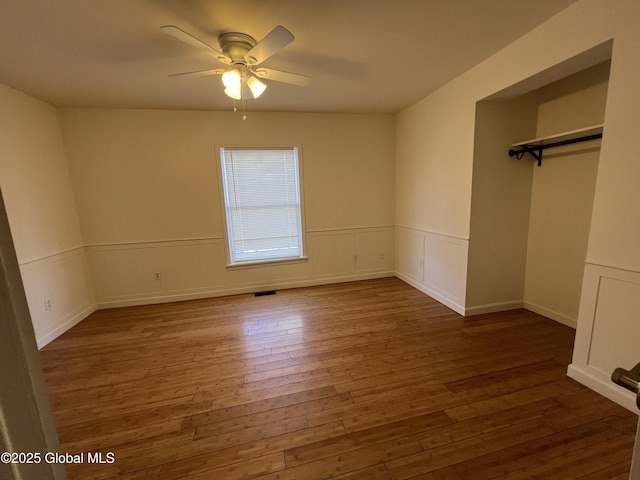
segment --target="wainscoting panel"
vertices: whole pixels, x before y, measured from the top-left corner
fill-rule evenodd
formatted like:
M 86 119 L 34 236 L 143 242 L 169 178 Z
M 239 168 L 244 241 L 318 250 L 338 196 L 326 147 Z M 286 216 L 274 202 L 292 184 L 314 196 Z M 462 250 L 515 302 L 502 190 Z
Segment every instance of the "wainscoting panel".
M 425 238 L 425 285 L 434 294 L 436 299 L 449 306 L 460 313 L 464 314 L 466 286 L 466 276 L 468 241 L 457 238 L 428 233 Z
M 161 274 L 161 280 L 162 292 L 167 294 L 194 293 L 202 290 L 207 291 L 222 284 L 225 271 L 223 267 L 225 259 L 224 247 L 221 240 L 166 243 L 157 247 L 157 254 L 159 270 Z
M 389 276 L 393 276 L 393 226 L 307 232 L 308 260 L 292 263 L 266 264 L 227 268 L 226 263 L 225 240 L 221 238 L 195 239 L 115 245 L 96 245 L 87 247 L 96 292 L 97 306 L 103 308 L 158 303 L 268 290 Z
M 220 287 L 231 293 L 239 293 L 272 290 L 279 288 L 286 288 L 290 283 L 294 286 L 310 277 L 311 266 L 307 260 L 299 263 L 278 263 L 271 265 L 259 265 L 237 269 L 224 270 L 223 279 L 223 283 Z
M 420 231 L 400 227 L 396 227 L 396 271 L 398 275 L 406 281 L 411 281 L 422 285 L 424 278 L 424 241 L 425 233 Z
M 347 231 L 341 232 L 314 232 L 309 235 L 309 240 L 310 250 L 309 254 L 312 262 L 312 273 L 314 277 L 330 277 L 352 275 L 355 270 L 355 253 L 354 236 L 353 232 Z
M 396 231 L 396 275 L 460 314 L 465 315 L 466 274 L 468 249 L 468 240 L 451 236 L 402 227 L 398 227 Z
M 162 278 L 156 279 L 155 274 L 160 271 L 156 252 L 157 244 L 128 244 L 110 246 L 88 247 L 89 260 L 93 276 L 96 295 L 99 305 L 107 300 L 111 301 L 156 296 L 162 294 Z
M 613 383 L 610 378 L 615 368 L 620 367 L 630 369 L 640 361 L 640 350 L 638 346 L 638 331 L 640 331 L 640 272 L 590 263 L 586 263 L 583 288 L 575 342 L 573 361 L 568 370 L 569 376 L 633 411 L 637 412 L 634 395 Z
M 21 274 L 38 346 L 42 347 L 79 322 L 95 310 L 95 303 L 91 286 L 91 280 L 84 247 L 80 247 L 69 251 L 28 262 L 20 265 Z
M 381 229 L 379 230 L 363 231 L 354 233 L 355 248 L 356 256 L 356 272 L 364 272 L 392 271 L 394 264 L 394 232 L 390 229 Z

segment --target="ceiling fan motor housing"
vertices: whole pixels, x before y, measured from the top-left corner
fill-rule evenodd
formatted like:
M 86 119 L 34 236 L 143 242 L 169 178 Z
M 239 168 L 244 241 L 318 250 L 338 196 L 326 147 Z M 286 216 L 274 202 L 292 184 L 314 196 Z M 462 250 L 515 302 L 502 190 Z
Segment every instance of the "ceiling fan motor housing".
M 233 64 L 239 64 L 246 65 L 247 61 L 245 58 L 246 54 L 257 44 L 256 40 L 250 36 L 239 32 L 228 32 L 221 35 L 220 34 L 219 41 L 222 52 L 231 59 Z

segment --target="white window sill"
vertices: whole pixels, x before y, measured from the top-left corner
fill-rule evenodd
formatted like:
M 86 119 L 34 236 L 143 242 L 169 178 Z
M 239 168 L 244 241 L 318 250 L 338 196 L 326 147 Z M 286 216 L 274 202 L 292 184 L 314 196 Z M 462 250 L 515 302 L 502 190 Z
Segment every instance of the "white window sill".
M 299 263 L 304 263 L 308 261 L 308 257 L 304 256 L 302 257 L 298 257 L 278 259 L 253 261 L 240 262 L 226 265 L 226 270 L 236 270 L 253 268 L 257 268 L 267 266 L 281 265 Z

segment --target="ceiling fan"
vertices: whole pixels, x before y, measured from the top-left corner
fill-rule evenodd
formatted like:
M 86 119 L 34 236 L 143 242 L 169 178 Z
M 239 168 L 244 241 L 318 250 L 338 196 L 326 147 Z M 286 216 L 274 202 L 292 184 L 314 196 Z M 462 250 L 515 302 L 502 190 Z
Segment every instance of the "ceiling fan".
M 262 41 L 258 42 L 252 37 L 246 34 L 238 32 L 232 32 L 222 33 L 218 39 L 220 51 L 174 25 L 166 25 L 161 27 L 163 31 L 187 44 L 206 52 L 229 67 L 173 74 L 169 76 L 191 76 L 222 75 L 222 81 L 225 88 L 224 92 L 230 97 L 236 100 L 243 99 L 242 90 L 243 85 L 247 86 L 254 98 L 260 96 L 268 86 L 259 79 L 271 80 L 298 86 L 307 86 L 311 80 L 309 76 L 261 67 L 262 63 L 294 40 L 294 36 L 285 28 L 277 25 Z

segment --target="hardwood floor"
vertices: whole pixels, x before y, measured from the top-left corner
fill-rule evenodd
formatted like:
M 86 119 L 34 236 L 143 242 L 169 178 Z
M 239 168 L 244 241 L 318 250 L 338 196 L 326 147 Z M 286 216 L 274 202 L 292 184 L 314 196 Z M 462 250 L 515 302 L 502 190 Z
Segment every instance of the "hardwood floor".
M 566 368 L 571 359 L 574 330 L 524 310 L 464 318 L 399 280 L 392 278 L 328 286 L 279 291 L 270 297 L 248 295 L 97 312 L 40 351 L 63 452 L 113 452 L 114 463 L 91 464 L 67 464 L 69 479 L 287 479 L 303 480 L 333 478 L 354 480 L 399 479 L 628 479 L 637 416 L 566 377 Z

